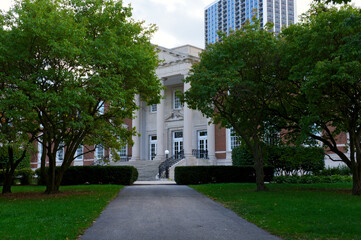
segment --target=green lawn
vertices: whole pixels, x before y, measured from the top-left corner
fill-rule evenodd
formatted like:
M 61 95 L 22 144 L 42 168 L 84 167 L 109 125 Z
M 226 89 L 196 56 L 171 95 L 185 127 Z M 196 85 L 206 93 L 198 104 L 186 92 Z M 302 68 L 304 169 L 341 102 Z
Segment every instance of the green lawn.
M 265 192 L 255 192 L 255 184 L 210 184 L 206 185 L 190 186 L 198 191 L 219 202 L 226 207 L 229 208 L 247 220 L 272 233 L 286 239 L 361 239 L 361 197 L 351 196 L 351 184 L 312 184 L 307 185 L 297 184 L 271 184 L 267 185 L 271 191 Z
M 12 187 L 14 196 L 0 196 L 0 239 L 76 239 L 86 229 L 91 226 L 92 222 L 96 219 L 107 204 L 115 197 L 122 187 L 117 185 L 90 185 L 86 186 L 74 186 L 60 187 L 63 194 L 51 196 L 40 194 L 33 195 L 31 192 L 42 192 L 46 189 L 43 187 Z

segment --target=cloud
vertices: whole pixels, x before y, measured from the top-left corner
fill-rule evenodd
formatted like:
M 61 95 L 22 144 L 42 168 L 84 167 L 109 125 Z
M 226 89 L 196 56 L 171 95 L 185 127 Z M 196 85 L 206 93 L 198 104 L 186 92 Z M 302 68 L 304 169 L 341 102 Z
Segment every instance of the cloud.
M 124 3 L 131 3 L 133 10 L 133 18 L 137 20 L 145 20 L 146 24 L 154 23 L 158 26 L 159 32 L 155 34 L 154 38 L 151 40 L 156 44 L 170 48 L 176 47 L 180 45 L 190 44 L 199 47 L 204 47 L 204 7 L 214 0 L 196 0 L 198 1 L 190 0 L 125 0 Z

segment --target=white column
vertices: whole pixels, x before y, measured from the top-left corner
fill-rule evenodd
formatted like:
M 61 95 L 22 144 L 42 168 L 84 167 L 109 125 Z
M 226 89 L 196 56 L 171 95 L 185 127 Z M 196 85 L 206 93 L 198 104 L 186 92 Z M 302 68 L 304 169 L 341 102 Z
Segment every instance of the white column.
M 215 126 L 213 123 L 209 123 L 207 126 L 207 132 L 208 150 L 208 156 L 210 161 L 213 165 L 217 165 L 215 153 Z M 210 119 L 207 120 L 210 121 Z
M 230 148 L 231 150 L 230 135 L 230 131 L 227 127 L 226 132 L 226 159 L 227 161 L 231 161 L 231 152 Z
M 140 160 L 140 137 L 138 136 L 133 136 L 132 139 L 134 143 L 132 147 L 132 157 L 130 161 L 136 161 Z M 132 121 L 132 125 L 133 129 L 135 127 L 137 132 L 139 133 L 140 129 L 140 109 L 134 112 L 134 117 Z M 140 99 L 139 95 L 136 95 L 135 98 L 135 102 L 138 107 L 140 107 Z
M 157 129 L 157 152 L 155 160 L 165 160 L 164 150 L 165 152 L 164 132 L 165 125 L 164 114 L 165 103 L 164 94 L 164 90 L 161 90 L 161 95 L 162 97 L 160 101 L 160 104 L 157 105 L 157 125 L 156 123 Z M 161 82 L 164 87 L 164 81 L 162 78 Z
M 183 136 L 184 156 L 187 160 L 187 165 L 193 165 L 190 160 L 196 159 L 192 156 L 192 109 L 188 108 L 187 103 L 184 103 L 184 123 Z M 184 83 L 184 92 L 186 92 L 190 87 L 190 83 Z

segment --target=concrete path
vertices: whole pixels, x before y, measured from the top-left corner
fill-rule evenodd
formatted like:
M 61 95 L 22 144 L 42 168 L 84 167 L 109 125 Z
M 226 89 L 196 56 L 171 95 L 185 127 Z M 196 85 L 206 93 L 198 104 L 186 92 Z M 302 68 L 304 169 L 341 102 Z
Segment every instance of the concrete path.
M 192 189 L 186 186 L 172 185 L 138 185 L 125 187 L 120 193 L 118 197 L 109 204 L 91 228 L 87 229 L 82 239 L 85 240 L 152 240 L 209 240 L 215 239 L 234 240 L 247 240 L 280 239 L 271 235 L 265 231 L 246 221 L 234 213 L 215 202 Z

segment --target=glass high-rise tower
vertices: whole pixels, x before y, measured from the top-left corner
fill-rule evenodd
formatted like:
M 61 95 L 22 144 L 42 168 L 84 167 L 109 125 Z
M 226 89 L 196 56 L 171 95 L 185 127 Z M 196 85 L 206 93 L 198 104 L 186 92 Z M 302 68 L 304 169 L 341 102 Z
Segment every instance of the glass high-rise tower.
M 259 17 L 262 27 L 268 22 L 274 22 L 273 32 L 279 33 L 283 26 L 288 26 L 296 22 L 296 0 L 218 0 L 205 8 L 205 44 L 214 43 L 218 40 L 217 32 L 222 31 L 229 34 L 230 29 L 236 30 L 241 28 L 245 23 L 247 19 L 251 20 L 254 13 L 254 9 L 256 9 L 257 16 Z

